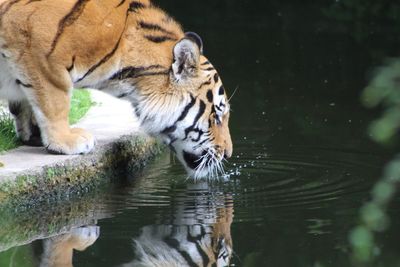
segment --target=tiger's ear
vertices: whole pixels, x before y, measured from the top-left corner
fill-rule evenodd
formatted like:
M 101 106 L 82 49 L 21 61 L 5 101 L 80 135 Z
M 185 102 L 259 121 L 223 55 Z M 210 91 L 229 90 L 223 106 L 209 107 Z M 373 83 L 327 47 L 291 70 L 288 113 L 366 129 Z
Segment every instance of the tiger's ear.
M 195 42 L 198 46 L 201 54 L 203 54 L 203 42 L 201 38 L 197 33 L 193 32 L 185 32 L 185 37 L 190 39 Z
M 192 39 L 188 38 L 183 38 L 174 46 L 173 53 L 174 61 L 172 65 L 172 71 L 174 76 L 176 80 L 181 81 L 191 77 L 196 76 L 199 68 L 200 54 L 200 50 L 198 46 Z

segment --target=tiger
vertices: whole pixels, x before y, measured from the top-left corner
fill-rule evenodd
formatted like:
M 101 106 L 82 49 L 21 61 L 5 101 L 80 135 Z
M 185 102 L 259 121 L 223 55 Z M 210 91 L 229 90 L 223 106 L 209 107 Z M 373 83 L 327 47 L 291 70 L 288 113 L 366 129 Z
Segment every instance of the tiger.
M 40 258 L 40 267 L 73 267 L 73 250 L 83 251 L 87 248 L 94 244 L 98 238 L 100 234 L 100 226 L 89 225 L 71 229 L 69 232 L 59 235 L 43 240 L 43 252 Z
M 134 240 L 135 254 L 135 259 L 131 262 L 120 266 L 123 267 L 192 267 L 196 266 L 213 267 L 225 267 L 230 266 L 230 262 L 232 255 L 232 245 L 230 236 L 226 236 L 227 233 L 219 230 L 230 230 L 217 228 L 221 223 L 213 225 L 196 224 L 194 225 L 154 225 L 146 226 L 141 229 L 141 234 L 138 238 Z
M 231 233 L 231 225 L 233 221 L 233 201 L 231 195 L 218 192 L 209 191 L 208 185 L 203 183 L 196 183 L 198 184 L 188 185 L 189 193 L 186 191 L 178 193 L 172 206 L 174 207 L 173 214 L 167 215 L 167 222 L 162 222 L 157 224 L 147 225 L 140 229 L 140 235 L 132 240 L 135 253 L 132 261 L 121 265 L 120 267 L 190 267 L 198 266 L 211 267 L 220 267 L 231 266 L 231 261 L 233 253 L 233 243 Z
M 72 88 L 95 88 L 122 99 L 130 101 L 144 131 L 151 136 L 160 138 L 175 154 L 190 176 L 198 178 L 215 176 L 223 171 L 223 162 L 232 156 L 233 147 L 229 127 L 230 105 L 225 88 L 216 69 L 203 53 L 203 42 L 199 35 L 193 32 L 184 32 L 182 26 L 173 18 L 149 0 L 0 0 L 0 97 L 8 100 L 10 111 L 14 118 L 17 135 L 25 145 L 44 146 L 49 153 L 60 154 L 86 154 L 93 150 L 96 142 L 94 136 L 85 129 L 69 127 L 68 116 Z

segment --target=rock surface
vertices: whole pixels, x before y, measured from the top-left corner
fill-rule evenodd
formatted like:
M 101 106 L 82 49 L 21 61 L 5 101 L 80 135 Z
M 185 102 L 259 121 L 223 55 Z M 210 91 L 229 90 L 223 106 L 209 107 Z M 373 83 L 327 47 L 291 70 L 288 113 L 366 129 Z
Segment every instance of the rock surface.
M 104 178 L 102 174 L 121 167 L 126 168 L 132 171 L 139 168 L 153 155 L 159 151 L 160 147 L 153 139 L 148 137 L 140 131 L 138 121 L 129 102 L 124 101 L 95 90 L 90 90 L 92 99 L 96 104 L 88 112 L 83 119 L 74 126 L 83 128 L 91 132 L 96 137 L 97 143 L 94 151 L 86 155 L 52 155 L 47 153 L 43 147 L 32 147 L 22 146 L 0 155 L 0 189 L 0 207 L 6 203 L 12 202 L 17 204 L 40 200 L 63 191 L 95 183 Z

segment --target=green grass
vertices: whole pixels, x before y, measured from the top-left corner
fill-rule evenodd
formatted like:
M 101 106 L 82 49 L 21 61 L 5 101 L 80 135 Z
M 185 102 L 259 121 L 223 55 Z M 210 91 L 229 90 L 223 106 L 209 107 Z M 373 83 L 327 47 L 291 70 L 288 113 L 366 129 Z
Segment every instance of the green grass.
M 20 143 L 16 135 L 14 126 L 14 122 L 10 115 L 8 114 L 0 114 L 0 152 L 3 151 L 9 150 L 15 148 L 20 145 Z
M 94 104 L 91 99 L 90 94 L 87 90 L 73 90 L 73 93 L 71 101 L 71 107 L 69 116 L 69 120 L 70 124 L 74 124 L 80 120 Z M 17 147 L 21 144 L 18 139 L 15 132 L 13 118 L 8 114 L 0 114 L 0 152 L 6 151 Z M 1 168 L 1 161 L 0 166 Z
M 92 102 L 89 91 L 85 90 L 73 90 L 73 93 L 71 101 L 71 107 L 69 115 L 69 120 L 70 124 L 74 124 L 80 120 L 88 111 L 90 107 L 94 105 L 94 102 Z

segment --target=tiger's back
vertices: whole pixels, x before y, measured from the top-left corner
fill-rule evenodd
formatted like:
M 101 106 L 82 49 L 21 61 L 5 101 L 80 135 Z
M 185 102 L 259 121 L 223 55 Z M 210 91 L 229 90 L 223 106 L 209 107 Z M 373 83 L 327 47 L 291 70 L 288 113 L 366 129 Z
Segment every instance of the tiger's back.
M 3 46 L 2 50 L 8 60 L 21 66 L 26 66 L 27 72 L 38 67 L 54 80 L 62 73 L 66 76 L 68 71 L 73 84 L 86 85 L 93 85 L 108 78 L 120 67 L 136 65 L 144 59 L 149 65 L 156 64 L 168 67 L 172 59 L 172 52 L 168 58 L 165 51 L 171 51 L 176 41 L 183 38 L 184 34 L 180 26 L 161 10 L 150 5 L 149 1 L 143 0 L 133 2 L 116 0 L 79 1 L 71 0 L 60 2 L 50 0 L 36 1 L 27 0 L 13 1 L 3 1 L 0 7 L 2 15 L 0 33 Z M 167 38 L 170 42 L 162 41 Z M 154 45 L 153 50 L 148 46 Z M 136 11 L 142 9 L 140 13 Z M 13 44 L 11 48 L 8 44 Z

